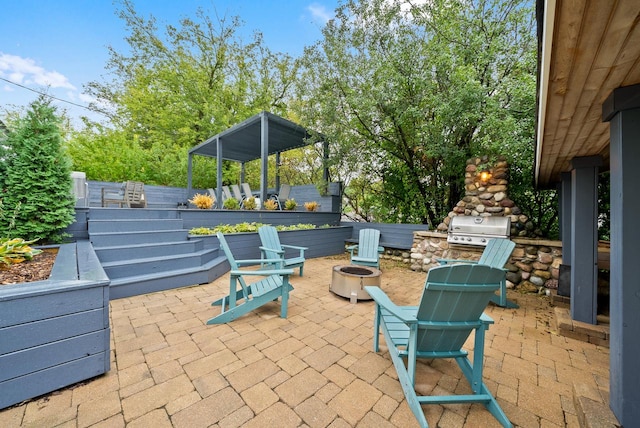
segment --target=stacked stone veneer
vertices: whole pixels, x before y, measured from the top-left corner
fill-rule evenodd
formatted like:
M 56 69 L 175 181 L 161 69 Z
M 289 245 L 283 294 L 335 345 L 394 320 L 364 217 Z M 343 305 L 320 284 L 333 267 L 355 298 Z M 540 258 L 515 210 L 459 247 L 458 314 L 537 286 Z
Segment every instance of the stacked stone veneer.
M 562 243 L 558 241 L 522 238 L 512 238 L 516 245 L 510 259 L 505 266 L 507 270 L 507 286 L 525 292 L 539 292 L 543 287 L 556 289 L 559 272 L 559 267 L 562 262 Z M 480 257 L 485 247 L 450 245 L 447 241 L 447 235 L 441 232 L 425 231 L 423 232 L 414 232 L 414 241 L 410 256 L 411 270 L 427 272 L 431 267 L 439 266 L 438 259 L 472 260 L 477 261 Z
M 533 237 L 537 235 L 533 224 L 529 219 L 515 204 L 508 196 L 508 181 L 509 169 L 505 157 L 499 157 L 496 161 L 491 161 L 488 156 L 471 158 L 467 162 L 465 173 L 465 195 L 437 228 L 437 230 L 447 232 L 451 218 L 459 215 L 468 216 L 511 216 L 511 236 L 518 237 Z

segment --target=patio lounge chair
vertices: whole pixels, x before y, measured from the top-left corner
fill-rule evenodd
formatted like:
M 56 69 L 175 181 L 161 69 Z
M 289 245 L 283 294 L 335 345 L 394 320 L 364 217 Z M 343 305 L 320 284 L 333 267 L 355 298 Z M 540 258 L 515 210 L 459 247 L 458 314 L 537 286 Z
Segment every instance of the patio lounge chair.
M 409 407 L 422 427 L 428 426 L 421 404 L 482 403 L 504 427 L 512 427 L 511 423 L 482 380 L 485 332 L 494 321 L 482 312 L 505 275 L 503 270 L 483 265 L 459 264 L 432 268 L 428 273 L 422 296 L 418 306 L 396 306 L 379 287 L 366 286 L 365 289 L 375 301 L 373 346 L 376 353 L 379 349 L 379 333 L 381 329 Z M 471 386 L 471 393 L 463 395 L 433 395 L 434 390 L 424 391 L 425 395 L 416 395 L 416 362 L 418 358 L 432 359 L 439 358 L 454 358 Z M 474 329 L 473 365 L 469 360 L 468 353 L 461 348 Z M 404 358 L 408 361 L 405 367 Z
M 303 276 L 303 270 L 305 259 L 304 253 L 308 248 L 304 247 L 280 244 L 278 233 L 276 228 L 272 226 L 261 226 L 258 230 L 262 245 L 260 248 L 263 259 L 280 259 L 283 264 L 284 268 L 292 268 L 299 267 L 299 276 Z M 299 251 L 298 256 L 287 259 L 285 255 L 286 249 L 290 249 Z M 261 263 L 264 265 L 267 263 Z
M 489 240 L 479 260 L 477 261 L 446 259 L 437 259 L 441 266 L 454 263 L 473 263 L 482 264 L 497 268 L 503 269 L 505 264 L 509 259 L 515 247 L 515 243 L 511 240 L 494 238 Z M 506 293 L 506 277 L 501 284 L 499 295 L 494 295 L 491 300 L 495 304 L 501 307 L 514 308 L 520 308 L 517 304 L 511 301 L 507 300 Z
M 270 270 L 239 270 L 240 265 L 247 264 L 258 264 L 263 260 L 235 260 L 223 234 L 218 232 L 217 237 L 231 267 L 230 276 L 230 294 L 213 302 L 211 306 L 221 306 L 221 313 L 207 321 L 207 324 L 220 324 L 229 322 L 265 304 L 281 298 L 281 317 L 286 319 L 289 292 L 294 289 L 289 283 L 289 276 L 294 272 L 290 269 L 277 268 Z M 244 276 L 263 276 L 264 278 L 250 284 L 245 283 Z M 282 266 L 280 258 L 268 261 L 278 267 Z M 236 287 L 240 283 L 240 290 Z
M 350 251 L 351 259 L 351 264 L 369 266 L 379 268 L 379 254 L 383 252 L 383 248 L 379 246 L 380 235 L 380 231 L 376 229 L 360 229 L 358 243 L 359 244 L 346 247 Z
M 272 195 L 271 198 L 277 202 L 279 210 L 283 210 L 283 205 L 285 201 L 289 199 L 291 190 L 291 185 L 287 184 L 282 184 L 279 189 L 279 193 L 277 194 Z
M 234 184 L 230 186 L 233 196 L 240 204 L 241 207 L 244 199 L 242 195 L 242 193 L 239 186 L 236 184 Z

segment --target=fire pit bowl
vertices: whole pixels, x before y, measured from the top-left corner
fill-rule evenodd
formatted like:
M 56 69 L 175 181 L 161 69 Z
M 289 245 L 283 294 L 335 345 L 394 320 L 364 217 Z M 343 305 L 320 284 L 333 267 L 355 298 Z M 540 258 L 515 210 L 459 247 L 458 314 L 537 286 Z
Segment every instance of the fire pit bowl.
M 355 265 L 347 265 L 345 266 L 339 265 L 333 267 L 332 280 L 330 287 L 330 291 L 342 297 L 350 298 L 352 303 L 356 303 L 357 300 L 371 300 L 370 296 L 364 289 L 365 286 L 380 286 L 381 282 L 381 271 L 375 268 Z

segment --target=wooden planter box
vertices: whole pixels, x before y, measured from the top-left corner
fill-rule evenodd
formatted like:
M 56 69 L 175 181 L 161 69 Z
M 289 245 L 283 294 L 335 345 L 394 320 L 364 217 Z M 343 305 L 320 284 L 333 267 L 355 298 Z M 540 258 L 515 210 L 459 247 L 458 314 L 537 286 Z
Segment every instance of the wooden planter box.
M 0 286 L 0 409 L 107 372 L 110 366 L 109 281 L 88 240 L 76 243 L 61 245 L 49 280 L 28 283 Z

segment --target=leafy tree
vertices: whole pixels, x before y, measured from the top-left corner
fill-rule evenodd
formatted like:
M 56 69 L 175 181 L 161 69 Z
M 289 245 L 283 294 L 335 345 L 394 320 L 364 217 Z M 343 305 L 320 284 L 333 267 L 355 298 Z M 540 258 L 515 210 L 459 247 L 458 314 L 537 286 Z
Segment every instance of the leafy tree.
M 363 198 L 357 206 L 377 206 L 366 211 L 375 213 L 376 221 L 398 221 L 427 223 L 434 228 L 462 196 L 465 161 L 474 155 L 503 153 L 508 156 L 521 153 L 523 148 L 532 146 L 534 112 L 535 88 L 536 45 L 532 2 L 520 0 L 435 0 L 407 8 L 411 3 L 376 0 L 361 2 L 350 0 L 337 9 L 336 18 L 323 29 L 324 39 L 305 51 L 298 89 L 300 101 L 294 106 L 306 125 L 317 130 L 335 143 L 331 160 L 333 176 L 369 178 L 368 182 L 358 181 L 358 190 L 351 194 Z
M 56 111 L 45 96 L 41 96 L 29 106 L 25 117 L 19 120 L 4 142 L 6 146 L 6 153 L 2 160 L 5 172 L 0 195 L 5 213 L 14 213 L 14 215 L 0 217 L 0 236 L 9 235 L 9 228 L 11 236 L 48 241 L 56 241 L 61 239 L 61 231 L 74 221 L 74 209 L 75 201 L 72 195 L 71 164 L 68 156 L 64 150 L 61 129 L 61 118 L 56 115 Z M 15 220 L 15 225 L 12 229 L 9 222 Z
M 129 165 L 120 172 L 125 173 L 132 167 L 138 174 L 147 175 L 147 182 L 167 185 L 186 186 L 187 150 L 212 136 L 263 110 L 268 110 L 276 114 L 286 115 L 286 105 L 297 70 L 297 63 L 288 55 L 273 53 L 265 47 L 261 36 L 258 32 L 249 43 L 244 43 L 237 34 L 242 22 L 237 17 L 212 19 L 215 14 L 198 9 L 194 18 L 181 18 L 178 26 L 166 25 L 162 32 L 153 16 L 146 20 L 136 12 L 132 0 L 118 2 L 118 14 L 130 32 L 126 39 L 130 50 L 125 53 L 109 48 L 110 57 L 107 67 L 114 77 L 110 82 L 91 82 L 87 89 L 99 102 L 93 107 L 111 116 L 116 132 L 95 128 L 90 131 L 93 135 L 79 136 L 73 152 L 77 162 L 94 163 L 85 170 L 92 171 L 102 169 L 91 158 L 87 143 L 94 145 L 109 138 L 110 156 L 117 158 L 116 165 Z M 208 173 L 201 176 L 202 187 L 214 187 L 216 174 Z M 230 173 L 237 173 L 237 167 L 229 166 L 225 169 Z M 99 177 L 88 173 L 91 179 L 106 179 L 105 174 Z M 120 176 L 118 180 L 131 179 L 131 176 Z M 207 164 L 198 161 L 198 168 Z M 130 148 L 134 157 L 128 158 Z

